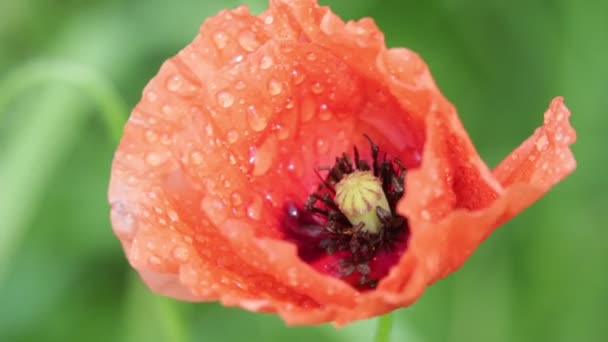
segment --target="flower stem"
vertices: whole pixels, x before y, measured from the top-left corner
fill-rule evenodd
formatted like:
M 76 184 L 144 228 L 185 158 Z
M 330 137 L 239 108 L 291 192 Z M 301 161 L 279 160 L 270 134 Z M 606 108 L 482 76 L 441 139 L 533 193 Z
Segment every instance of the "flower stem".
M 376 335 L 374 341 L 377 342 L 389 342 L 393 323 L 393 316 L 391 312 L 380 317 L 378 320 Z

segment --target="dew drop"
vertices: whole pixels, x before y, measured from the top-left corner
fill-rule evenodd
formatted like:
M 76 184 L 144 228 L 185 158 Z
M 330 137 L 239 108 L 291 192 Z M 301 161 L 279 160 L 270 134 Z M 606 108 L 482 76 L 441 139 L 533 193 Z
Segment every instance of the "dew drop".
M 279 81 L 272 79 L 271 79 L 268 84 L 268 90 L 270 95 L 273 96 L 279 95 L 282 91 L 282 85 Z
M 323 85 L 319 82 L 315 82 L 312 86 L 311 89 L 312 92 L 317 95 L 322 93 L 324 89 Z
M 248 206 L 246 212 L 247 210 L 247 216 L 254 220 L 260 220 L 261 216 L 262 206 L 263 204 L 261 198 L 257 196 L 255 196 L 252 202 Z
M 183 84 L 183 79 L 181 75 L 175 75 L 173 76 L 168 78 L 167 83 L 167 89 L 172 92 L 176 92 L 180 90 Z
M 175 222 L 179 220 L 179 216 L 178 215 L 175 211 L 171 210 L 167 212 L 167 214 L 169 218 L 172 222 Z
M 240 80 L 235 83 L 235 88 L 238 90 L 242 90 L 246 88 L 246 83 L 244 81 Z
M 329 145 L 328 144 L 324 139 L 320 138 L 316 140 L 315 145 L 317 152 L 322 155 L 327 153 L 329 149 Z
M 150 256 L 148 260 L 151 265 L 157 266 L 161 264 L 161 259 L 157 256 L 154 255 Z
M 260 65 L 260 69 L 265 70 L 269 69 L 273 64 L 274 63 L 272 57 L 267 55 L 265 55 L 261 58 Z
M 224 108 L 228 108 L 232 106 L 234 102 L 234 97 L 230 92 L 224 91 L 222 91 L 217 94 L 217 99 L 220 106 Z
M 224 222 L 228 216 L 228 209 L 220 198 L 212 195 L 208 195 L 201 201 L 201 208 L 206 215 L 212 223 L 216 224 L 220 224 Z
M 317 55 L 313 52 L 311 52 L 306 55 L 307 60 L 311 61 L 315 61 L 317 59 Z
M 205 133 L 206 131 L 207 136 L 212 137 L 214 133 L 213 126 L 211 124 L 207 124 L 205 128 Z
M 290 172 L 295 173 L 296 175 L 300 173 L 301 171 L 300 162 L 296 159 L 291 159 L 288 163 L 286 169 Z
M 172 114 L 173 109 L 172 108 L 170 105 L 163 105 L 161 109 L 162 111 L 165 115 L 169 115 Z
M 293 100 L 291 98 L 289 99 L 288 100 L 285 106 L 285 107 L 287 110 L 291 110 L 291 109 L 295 108 L 295 104 Z
M 172 251 L 172 255 L 174 259 L 180 262 L 185 262 L 189 260 L 190 256 L 190 251 L 187 247 L 183 246 L 175 246 Z
M 148 91 L 147 93 L 146 91 L 146 99 L 150 102 L 155 102 L 157 100 L 158 96 L 156 92 L 152 91 Z
M 147 142 L 152 143 L 156 142 L 158 139 L 158 135 L 153 131 L 149 130 L 145 132 L 145 137 Z
M 327 121 L 329 120 L 333 117 L 333 113 L 327 108 L 327 105 L 321 105 L 319 111 L 318 116 L 321 121 Z
M 193 151 L 190 155 L 190 159 L 192 163 L 196 165 L 200 165 L 203 161 L 203 157 L 202 153 L 197 151 Z
M 165 145 L 169 145 L 172 141 L 172 140 L 171 136 L 165 133 L 166 134 L 161 135 L 161 143 Z
M 239 34 L 238 38 L 238 42 L 241 47 L 246 51 L 251 52 L 255 50 L 259 45 L 259 42 L 257 41 L 255 36 L 253 32 L 249 31 L 244 31 Z
M 227 134 L 227 139 L 229 143 L 235 143 L 238 139 L 239 135 L 237 131 L 235 130 L 230 130 Z
M 162 164 L 166 160 L 164 156 L 160 154 L 154 152 L 146 153 L 145 162 L 148 164 L 152 166 L 157 166 Z
M 261 116 L 254 105 L 252 105 L 247 108 L 247 120 L 250 127 L 253 131 L 258 132 L 262 131 L 266 127 L 268 123 L 265 117 Z
M 243 202 L 241 195 L 237 192 L 233 192 L 231 195 L 231 201 L 232 205 L 236 207 L 241 205 Z
M 303 122 L 307 122 L 311 120 L 314 116 L 316 112 L 317 108 L 315 101 L 311 98 L 307 98 L 309 97 L 303 99 L 300 107 L 300 111 L 301 121 Z
M 218 49 L 221 49 L 225 48 L 228 40 L 228 38 L 226 34 L 222 32 L 217 32 L 213 35 L 213 39 L 214 43 Z
M 236 165 L 236 159 L 234 155 L 232 154 L 230 154 L 229 159 L 229 163 L 232 165 Z
M 306 75 L 296 68 L 294 68 L 291 73 L 292 76 L 294 80 L 294 83 L 297 85 L 301 84 L 304 80 Z
M 253 165 L 253 169 L 252 174 L 255 176 L 259 176 L 265 174 L 271 167 L 277 152 L 278 145 L 277 140 L 274 135 L 271 135 L 257 148 L 254 147 L 250 148 L 249 158 L 249 162 Z
M 280 140 L 285 140 L 288 138 L 289 138 L 290 133 L 288 128 L 282 125 L 277 125 L 276 124 L 275 129 L 277 133 L 277 138 Z
M 265 24 L 269 25 L 273 23 L 274 19 L 275 18 L 271 15 L 269 15 L 265 17 L 263 21 L 264 21 Z
M 546 136 L 544 135 L 536 141 L 535 144 L 538 151 L 542 151 L 548 144 L 548 140 Z

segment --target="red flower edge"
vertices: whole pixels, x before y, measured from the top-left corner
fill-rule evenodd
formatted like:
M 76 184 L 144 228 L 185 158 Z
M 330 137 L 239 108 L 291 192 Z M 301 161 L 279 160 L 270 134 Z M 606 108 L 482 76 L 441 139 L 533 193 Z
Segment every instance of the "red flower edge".
M 144 96 L 131 115 L 113 163 L 109 195 L 112 224 L 131 263 L 152 290 L 171 297 L 195 301 L 220 300 L 223 304 L 255 311 L 276 312 L 289 324 L 311 324 L 332 321 L 339 324 L 374 316 L 414 303 L 428 285 L 458 268 L 473 251 L 495 228 L 531 204 L 576 167 L 569 145 L 577 138 L 568 120 L 570 114 L 560 97 L 551 102 L 543 125 L 492 172 L 477 154 L 453 107 L 439 92 L 424 61 L 407 49 L 386 49 L 382 34 L 370 19 L 345 24 L 328 9 L 306 0 L 274 0 L 267 12 L 254 17 L 243 7 L 221 13 L 205 22 L 195 40 L 175 57 L 167 61 L 145 90 Z M 360 292 L 339 280 L 320 273 L 298 258 L 294 245 L 282 240 L 278 228 L 281 203 L 290 199 L 302 200 L 318 182 L 311 171 L 314 167 L 327 164 L 334 156 L 363 141 L 361 133 L 367 133 L 410 168 L 406 177 L 406 193 L 398 207 L 399 213 L 407 217 L 411 230 L 407 250 L 374 291 Z

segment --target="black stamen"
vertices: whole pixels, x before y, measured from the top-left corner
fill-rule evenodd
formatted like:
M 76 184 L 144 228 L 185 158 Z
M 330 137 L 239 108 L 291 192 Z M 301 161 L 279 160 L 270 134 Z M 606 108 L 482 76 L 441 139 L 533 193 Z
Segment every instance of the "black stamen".
M 396 213 L 395 209 L 405 190 L 404 184 L 406 169 L 398 159 L 388 159 L 386 153 L 383 154 L 383 159 L 379 161 L 380 149 L 367 134 L 365 137 L 369 142 L 371 153 L 371 168 L 368 161 L 362 160 L 357 147 L 353 147 L 354 162 L 346 152 L 335 158 L 335 165 L 316 168 L 314 171 L 321 181 L 317 191 L 309 196 L 304 204 L 307 216 L 292 206 L 287 206 L 287 216 L 290 220 L 299 222 L 310 234 L 304 232 L 292 234 L 291 236 L 306 237 L 307 245 L 302 247 L 298 246 L 298 253 L 303 260 L 313 260 L 321 255 L 311 249 L 319 250 L 330 256 L 337 251 L 347 251 L 350 255 L 340 261 L 335 270 L 341 277 L 347 277 L 356 272 L 360 277 L 357 282 L 357 287 L 361 289 L 371 289 L 377 286 L 379 279 L 374 278 L 370 263 L 379 251 L 394 249 L 395 244 L 407 238 L 408 228 L 406 219 Z M 376 208 L 376 214 L 382 225 L 379 233 L 375 234 L 363 229 L 364 223 L 353 226 L 334 201 L 335 185 L 348 175 L 356 171 L 371 171 L 381 181 L 390 209 Z M 326 172 L 326 177 L 321 176 L 321 172 Z
M 372 154 L 373 168 L 373 170 L 374 176 L 378 177 L 379 171 L 378 164 L 378 160 L 379 148 L 366 133 L 365 135 L 366 139 L 369 141 Z

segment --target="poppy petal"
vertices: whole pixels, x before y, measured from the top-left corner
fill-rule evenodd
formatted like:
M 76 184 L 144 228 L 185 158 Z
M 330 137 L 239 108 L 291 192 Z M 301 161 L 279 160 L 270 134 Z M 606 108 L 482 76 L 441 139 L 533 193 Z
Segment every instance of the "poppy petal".
M 386 49 L 383 35 L 370 18 L 346 23 L 313 0 L 271 0 L 269 10 L 255 17 L 243 6 L 208 19 L 193 42 L 165 64 L 144 91 L 144 96 L 131 115 L 113 163 L 109 197 L 112 208 L 112 225 L 131 263 L 151 289 L 161 294 L 192 301 L 216 300 L 253 311 L 276 312 L 289 324 L 310 324 L 332 321 L 337 324 L 378 315 L 413 303 L 430 283 L 454 270 L 494 228 L 531 203 L 575 167 L 568 145 L 574 141 L 574 134 L 567 122 L 568 113 L 560 99 L 554 100 L 543 127 L 492 172 L 477 154 L 452 105 L 442 96 L 422 58 L 407 49 Z M 407 193 L 397 209 L 408 218 L 412 232 L 405 253 L 375 290 L 361 293 L 341 280 L 321 273 L 298 257 L 295 245 L 283 239 L 281 216 L 288 201 L 302 201 L 319 183 L 312 169 L 332 162 L 332 158 L 365 141 L 362 133 L 368 133 L 409 168 L 406 180 Z

